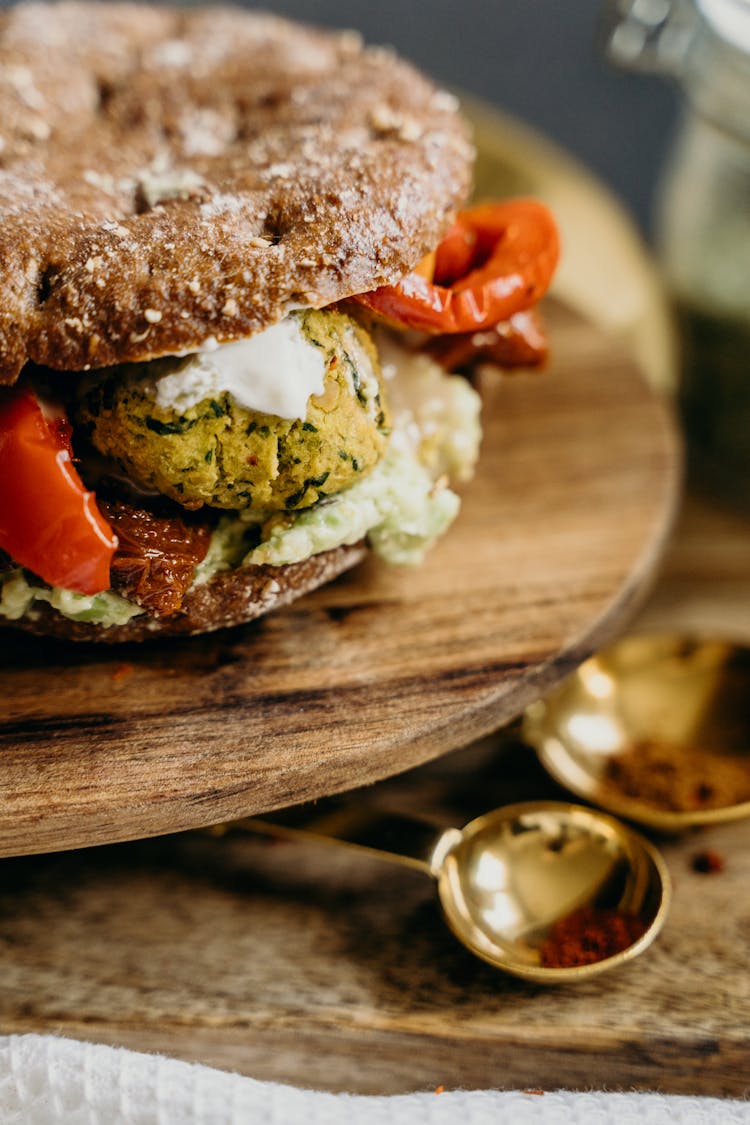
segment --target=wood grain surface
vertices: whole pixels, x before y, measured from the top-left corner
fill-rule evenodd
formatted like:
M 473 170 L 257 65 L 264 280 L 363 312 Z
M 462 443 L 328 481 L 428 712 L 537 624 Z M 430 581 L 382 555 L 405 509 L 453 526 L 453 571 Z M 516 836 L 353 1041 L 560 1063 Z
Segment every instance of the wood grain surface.
M 378 1094 L 437 1088 L 649 1088 L 669 1092 L 742 1095 L 746 1092 L 750 1049 L 750 994 L 746 938 L 750 921 L 750 822 L 658 841 L 676 886 L 671 915 L 659 941 L 638 962 L 580 985 L 547 989 L 508 978 L 473 957 L 454 940 L 441 917 L 430 880 L 413 871 L 321 844 L 188 834 L 79 852 L 4 860 L 0 896 L 0 947 L 3 963 L 0 1026 L 4 1032 L 47 1032 L 150 1050 L 295 1085 Z M 463 823 L 480 810 L 514 799 L 558 794 L 527 751 L 493 740 L 458 752 L 378 786 L 378 796 L 396 808 L 430 810 L 442 822 Z M 693 856 L 709 847 L 725 858 L 725 870 L 705 876 L 692 870 Z
M 559 304 L 548 309 L 555 358 L 548 373 L 527 377 L 491 375 L 482 380 L 485 432 L 481 462 L 457 523 L 420 569 L 400 570 L 369 562 L 336 583 L 250 626 L 199 638 L 103 651 L 96 646 L 69 646 L 3 631 L 0 653 L 0 855 L 39 852 L 165 833 L 278 807 L 375 781 L 450 750 L 496 728 L 623 626 L 649 585 L 671 524 L 677 494 L 678 448 L 667 410 L 642 381 L 629 355 L 611 336 Z

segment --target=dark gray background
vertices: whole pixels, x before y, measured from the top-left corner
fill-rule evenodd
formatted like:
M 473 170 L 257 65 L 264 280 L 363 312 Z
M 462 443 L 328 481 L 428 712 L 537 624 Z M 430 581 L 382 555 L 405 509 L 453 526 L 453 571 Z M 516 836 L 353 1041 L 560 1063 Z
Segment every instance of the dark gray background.
M 647 231 L 654 183 L 676 119 L 677 98 L 674 90 L 660 79 L 627 74 L 614 70 L 602 57 L 600 46 L 602 15 L 607 11 L 606 0 L 265 0 L 264 8 L 314 23 L 360 29 L 369 42 L 390 44 L 441 80 L 488 99 L 529 122 L 569 148 L 600 174 L 627 203 Z

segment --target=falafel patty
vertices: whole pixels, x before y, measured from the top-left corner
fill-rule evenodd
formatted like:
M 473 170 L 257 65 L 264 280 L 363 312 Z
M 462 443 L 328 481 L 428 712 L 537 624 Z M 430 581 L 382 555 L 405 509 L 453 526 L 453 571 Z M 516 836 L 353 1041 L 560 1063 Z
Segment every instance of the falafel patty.
M 95 449 L 115 461 L 139 487 L 167 495 L 186 508 L 212 507 L 265 513 L 306 508 L 328 495 L 339 492 L 373 469 L 386 449 L 389 421 L 380 383 L 380 368 L 375 347 L 368 333 L 352 317 L 335 310 L 306 310 L 289 314 L 297 319 L 306 345 L 323 351 L 326 375 L 322 393 L 309 398 L 305 419 L 292 420 L 247 409 L 225 392 L 179 410 L 157 404 L 157 384 L 163 378 L 186 371 L 192 363 L 211 364 L 211 353 L 116 367 L 89 377 L 81 388 L 76 409 L 77 422 L 85 428 Z

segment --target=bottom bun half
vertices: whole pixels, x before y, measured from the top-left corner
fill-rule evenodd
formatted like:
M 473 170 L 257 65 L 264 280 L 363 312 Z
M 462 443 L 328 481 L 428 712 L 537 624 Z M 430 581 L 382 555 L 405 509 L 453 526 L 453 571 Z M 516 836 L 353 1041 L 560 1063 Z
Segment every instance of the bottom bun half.
M 368 552 L 367 546 L 362 542 L 349 546 L 342 546 L 284 566 L 246 566 L 218 572 L 208 581 L 189 590 L 179 613 L 160 619 L 143 612 L 123 624 L 107 626 L 84 621 L 77 621 L 65 616 L 49 605 L 37 603 L 23 616 L 6 624 L 37 635 L 75 641 L 112 643 L 135 642 L 162 637 L 195 635 L 245 623 L 283 606 L 332 580 L 364 559 Z

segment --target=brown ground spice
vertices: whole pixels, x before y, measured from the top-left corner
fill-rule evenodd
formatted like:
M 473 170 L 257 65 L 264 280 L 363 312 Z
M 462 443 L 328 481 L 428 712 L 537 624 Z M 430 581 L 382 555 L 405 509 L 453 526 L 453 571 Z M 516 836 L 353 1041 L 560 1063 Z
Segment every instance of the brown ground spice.
M 605 780 L 625 795 L 657 808 L 675 811 L 690 811 L 725 807 L 750 800 L 750 758 L 714 753 L 699 748 L 644 739 L 610 760 Z

